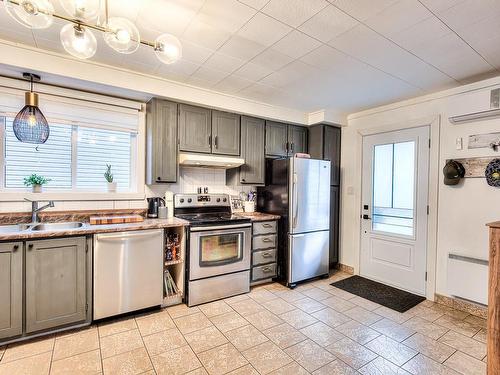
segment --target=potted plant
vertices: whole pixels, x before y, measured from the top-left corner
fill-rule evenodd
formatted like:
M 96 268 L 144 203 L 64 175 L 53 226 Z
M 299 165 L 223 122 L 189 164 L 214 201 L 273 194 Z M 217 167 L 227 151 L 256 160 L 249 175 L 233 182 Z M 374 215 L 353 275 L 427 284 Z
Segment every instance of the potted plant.
M 106 180 L 108 183 L 108 192 L 116 192 L 117 188 L 117 183 L 115 182 L 113 182 L 113 175 L 111 170 L 112 166 L 110 164 L 106 164 L 106 171 L 104 174 L 104 176 Z
M 42 186 L 52 180 L 47 178 L 43 176 L 35 174 L 31 174 L 30 176 L 24 178 L 24 185 L 28 187 L 32 187 L 33 194 L 34 193 L 41 193 L 42 191 Z

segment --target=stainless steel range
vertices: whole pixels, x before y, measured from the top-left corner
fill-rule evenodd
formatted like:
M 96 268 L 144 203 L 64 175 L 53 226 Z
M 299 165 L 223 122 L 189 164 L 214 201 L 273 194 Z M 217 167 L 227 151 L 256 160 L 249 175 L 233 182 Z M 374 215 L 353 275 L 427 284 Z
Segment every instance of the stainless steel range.
M 229 196 L 224 194 L 176 194 L 174 200 L 174 216 L 189 221 L 190 225 L 188 229 L 186 293 L 188 307 L 243 293 L 249 292 L 251 245 L 251 225 L 250 220 L 239 216 L 232 215 L 231 210 Z

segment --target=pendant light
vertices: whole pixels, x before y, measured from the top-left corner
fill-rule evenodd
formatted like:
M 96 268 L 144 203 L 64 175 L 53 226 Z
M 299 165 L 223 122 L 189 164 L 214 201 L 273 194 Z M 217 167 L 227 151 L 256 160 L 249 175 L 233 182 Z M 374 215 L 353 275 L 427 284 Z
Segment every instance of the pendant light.
M 39 82 L 41 78 L 37 75 L 29 73 L 23 73 L 23 77 L 30 80 L 30 91 L 25 93 L 25 105 L 21 111 L 16 116 L 13 122 L 13 130 L 15 135 L 19 141 L 27 143 L 42 144 L 46 142 L 50 133 L 49 125 L 45 117 L 38 107 L 38 94 L 33 91 L 33 82 Z
M 125 18 L 119 17 L 111 17 L 106 24 L 106 31 L 104 34 L 104 40 L 109 46 L 119 53 L 128 54 L 134 53 L 139 48 L 140 42 L 140 33 L 136 26 L 131 22 Z
M 52 17 L 54 10 L 53 5 L 47 0 L 4 0 L 6 11 L 12 18 L 25 27 L 35 29 L 45 29 L 52 25 L 53 21 L 53 17 Z
M 60 0 L 60 4 L 70 17 L 78 20 L 87 22 L 92 20 L 98 17 L 100 10 L 100 4 L 101 0 Z
M 179 60 L 182 56 L 182 46 L 179 40 L 174 36 L 170 34 L 162 34 L 156 38 L 155 42 L 154 49 L 156 55 L 160 61 L 166 64 L 170 64 L 174 63 Z
M 96 53 L 97 45 L 96 39 L 92 32 L 88 29 L 79 24 L 74 24 L 70 23 L 61 28 L 60 35 L 61 42 L 65 50 L 70 54 L 81 59 L 87 59 L 92 57 Z

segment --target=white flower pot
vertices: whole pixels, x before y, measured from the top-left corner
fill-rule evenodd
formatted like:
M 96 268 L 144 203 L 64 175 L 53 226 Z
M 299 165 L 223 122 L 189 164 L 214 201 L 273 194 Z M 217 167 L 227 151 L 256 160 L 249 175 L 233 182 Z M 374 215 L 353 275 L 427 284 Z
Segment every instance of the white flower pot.
M 117 183 L 115 182 L 108 182 L 107 186 L 108 190 L 108 192 L 116 192 L 117 190 Z
M 33 186 L 32 184 L 32 189 L 33 193 L 41 193 L 42 191 L 42 185 L 38 184 L 34 184 Z

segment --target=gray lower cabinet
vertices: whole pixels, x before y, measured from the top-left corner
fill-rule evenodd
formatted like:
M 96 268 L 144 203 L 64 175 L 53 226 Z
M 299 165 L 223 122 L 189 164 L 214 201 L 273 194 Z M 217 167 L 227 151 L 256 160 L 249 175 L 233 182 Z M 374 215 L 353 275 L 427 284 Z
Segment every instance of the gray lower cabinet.
M 0 246 L 0 340 L 9 337 L 18 336 L 22 334 L 22 312 L 23 290 L 23 274 L 22 267 L 23 263 L 22 244 L 20 241 L 13 243 L 1 243 Z
M 215 154 L 240 156 L 240 115 L 226 112 L 216 111 L 212 111 L 212 153 Z
M 300 153 L 306 153 L 308 149 L 308 129 L 304 127 L 300 126 L 288 125 L 288 134 L 289 154 Z
M 267 282 L 272 280 L 272 278 L 277 276 L 277 221 L 265 221 L 263 222 L 254 222 L 252 226 L 253 231 L 252 244 L 252 252 L 251 285 Z
M 211 110 L 209 109 L 182 104 L 179 104 L 179 150 L 189 152 L 211 153 L 212 149 L 212 139 Z
M 267 156 L 274 157 L 287 156 L 288 152 L 288 126 L 287 124 L 270 121 L 266 121 L 266 134 L 265 155 Z
M 245 160 L 245 164 L 238 168 L 228 169 L 226 172 L 226 183 L 229 185 L 238 185 L 242 184 L 261 185 L 265 184 L 265 121 L 257 118 L 242 116 L 241 119 L 241 157 Z
M 82 237 L 67 238 L 31 241 L 26 242 L 26 265 L 25 276 L 26 282 L 25 289 L 26 333 L 38 331 L 85 321 L 87 317 L 87 271 L 86 238 Z
M 146 125 L 146 145 L 147 143 L 146 158 L 147 165 L 146 172 L 146 181 L 147 185 L 161 183 L 173 183 L 177 181 L 178 172 L 177 153 L 177 104 L 165 100 L 153 99 L 147 104 Z

